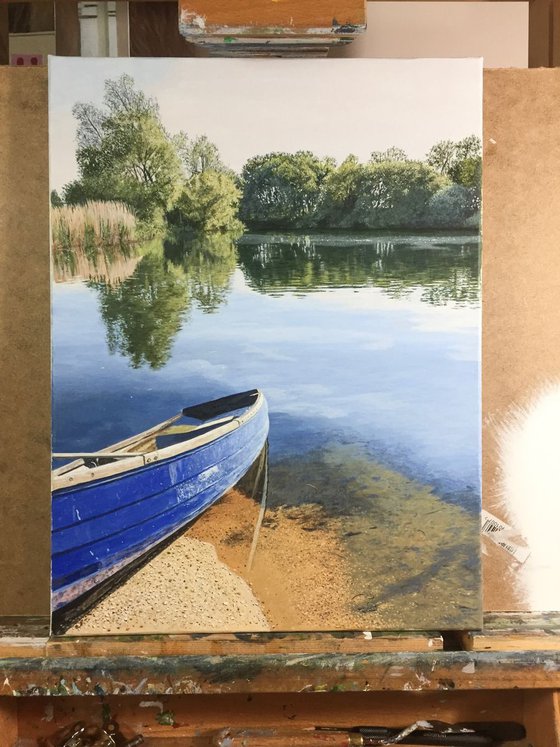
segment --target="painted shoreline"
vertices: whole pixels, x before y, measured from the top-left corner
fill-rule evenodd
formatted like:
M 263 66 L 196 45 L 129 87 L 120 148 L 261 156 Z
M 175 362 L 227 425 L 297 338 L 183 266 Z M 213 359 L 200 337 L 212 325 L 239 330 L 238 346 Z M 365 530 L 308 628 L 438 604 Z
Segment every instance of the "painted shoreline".
M 239 490 L 232 490 L 193 524 L 176 541 L 102 601 L 69 630 L 68 634 L 172 632 L 264 632 L 274 629 L 293 629 L 301 626 L 302 620 L 312 620 L 311 627 L 328 629 L 332 614 L 338 620 L 349 597 L 342 592 L 345 586 L 336 537 L 332 531 L 308 531 L 314 515 L 292 506 L 291 513 L 272 511 L 266 515 L 252 569 L 247 572 L 247 561 L 259 508 L 257 503 Z M 332 603 L 341 608 L 334 609 L 326 603 L 325 590 L 331 588 L 333 593 Z M 297 557 L 297 566 L 293 567 L 293 557 Z M 352 619 L 348 617 L 347 626 L 351 627 Z
M 246 569 L 259 505 L 239 489 L 232 490 L 206 512 L 170 546 L 111 593 L 68 631 L 70 635 L 150 633 L 193 633 L 346 630 L 433 629 L 446 626 L 446 610 L 450 611 L 448 627 L 453 627 L 459 605 L 464 616 L 477 620 L 479 590 L 464 583 L 468 576 L 469 550 L 479 522 L 456 506 L 447 505 L 426 489 L 406 480 L 399 494 L 399 474 L 388 471 L 379 474 L 379 509 L 364 515 L 333 515 L 318 503 L 270 506 L 266 512 L 252 569 Z M 431 525 L 418 525 L 418 516 L 430 515 Z M 449 553 L 449 532 L 454 532 L 457 540 Z M 456 582 L 462 575 L 463 587 Z

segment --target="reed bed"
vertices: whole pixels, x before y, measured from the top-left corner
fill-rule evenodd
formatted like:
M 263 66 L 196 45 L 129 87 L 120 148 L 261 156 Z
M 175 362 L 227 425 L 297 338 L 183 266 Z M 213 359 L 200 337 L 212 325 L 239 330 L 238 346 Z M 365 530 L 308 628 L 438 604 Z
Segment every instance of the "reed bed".
M 136 217 L 125 204 L 118 202 L 91 201 L 81 205 L 66 205 L 53 208 L 51 220 L 53 248 L 54 253 L 76 250 L 82 250 L 86 255 L 90 256 L 101 249 L 110 247 L 123 249 L 131 246 L 135 239 L 136 229 Z

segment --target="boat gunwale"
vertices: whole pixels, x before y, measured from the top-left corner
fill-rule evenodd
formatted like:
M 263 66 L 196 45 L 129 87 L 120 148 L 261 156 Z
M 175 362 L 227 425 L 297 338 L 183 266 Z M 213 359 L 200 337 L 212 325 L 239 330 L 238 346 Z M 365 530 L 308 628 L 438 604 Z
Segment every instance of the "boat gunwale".
M 131 452 L 130 459 L 123 458 L 115 462 L 91 468 L 84 472 L 71 474 L 73 470 L 85 466 L 84 459 L 79 459 L 52 471 L 51 492 L 67 488 L 71 488 L 98 480 L 122 475 L 144 466 L 153 466 L 170 458 L 176 457 L 215 441 L 244 425 L 256 415 L 266 402 L 262 391 L 257 390 L 255 402 L 240 415 L 214 429 L 172 445 L 140 454 Z M 169 419 L 140 433 L 107 447 L 104 451 L 108 452 L 121 450 L 125 446 L 131 447 L 167 428 L 182 417 L 182 412 Z

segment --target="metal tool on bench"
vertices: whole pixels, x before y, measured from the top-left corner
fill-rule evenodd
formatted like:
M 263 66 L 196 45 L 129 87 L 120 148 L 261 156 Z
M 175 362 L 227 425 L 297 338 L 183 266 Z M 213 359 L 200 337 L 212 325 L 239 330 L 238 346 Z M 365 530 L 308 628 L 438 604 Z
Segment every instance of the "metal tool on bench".
M 92 725 L 88 726 L 83 722 L 76 722 L 71 726 L 59 731 L 52 737 L 40 742 L 41 747 L 137 747 L 145 742 L 141 734 L 130 738 L 124 737 L 116 721 L 110 720 L 105 723 L 103 727 L 99 727 Z
M 413 744 L 429 746 L 448 745 L 452 747 L 496 747 L 504 742 L 510 742 L 524 739 L 526 735 L 525 728 L 520 724 L 513 722 L 465 722 L 452 724 L 435 720 L 422 720 L 403 728 L 395 728 L 360 726 L 343 729 L 339 727 L 316 727 L 316 731 L 327 732 L 344 732 L 360 736 L 363 747 L 373 747 L 377 745 Z
M 525 730 L 522 725 L 512 722 L 468 722 L 453 724 L 432 720 L 422 720 L 403 728 L 394 728 L 371 726 L 344 727 L 340 726 L 293 729 L 256 728 L 238 729 L 226 728 L 213 737 L 212 744 L 216 747 L 315 747 L 319 744 L 323 747 L 368 747 L 396 745 L 414 745 L 452 747 L 497 747 L 505 742 L 511 743 L 525 738 Z

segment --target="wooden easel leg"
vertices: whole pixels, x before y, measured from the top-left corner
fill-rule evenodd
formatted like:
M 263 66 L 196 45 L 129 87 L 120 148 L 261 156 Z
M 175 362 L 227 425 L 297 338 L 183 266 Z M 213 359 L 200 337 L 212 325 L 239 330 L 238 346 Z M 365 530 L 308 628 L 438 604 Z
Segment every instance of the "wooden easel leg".
M 560 747 L 560 691 L 537 691 L 525 693 L 525 713 L 524 724 L 526 728 L 528 741 L 535 747 Z
M 0 4 L 0 65 L 9 65 L 9 28 L 8 7 L 8 3 L 4 4 Z
M 64 56 L 80 56 L 81 52 L 80 33 L 80 26 L 78 12 L 78 3 L 71 0 L 56 0 L 55 5 L 55 22 L 56 54 Z
M 553 67 L 560 66 L 560 0 L 530 0 L 529 5 L 529 67 Z

